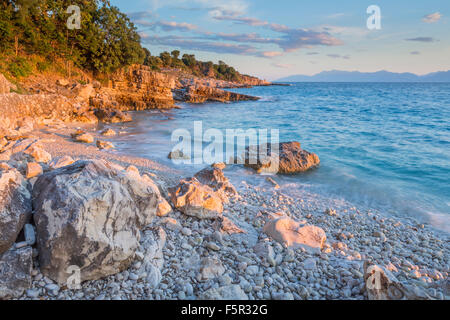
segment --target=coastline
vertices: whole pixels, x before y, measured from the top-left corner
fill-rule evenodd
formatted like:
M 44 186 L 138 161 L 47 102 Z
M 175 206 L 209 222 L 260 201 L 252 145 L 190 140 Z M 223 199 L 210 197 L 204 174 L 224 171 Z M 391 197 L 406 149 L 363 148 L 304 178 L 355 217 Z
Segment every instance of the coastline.
M 236 227 L 245 233 L 218 233 L 214 222 L 207 220 L 199 220 L 176 211 L 166 217 L 156 218 L 145 230 L 164 229 L 165 246 L 160 248 L 165 262 L 161 270 L 160 284 L 151 290 L 144 290 L 148 285 L 139 257 L 126 270 L 103 279 L 84 282 L 81 290 L 71 290 L 60 287 L 37 270 L 33 271 L 32 286 L 18 299 L 205 299 L 212 296 L 219 298 L 222 287 L 235 293 L 230 298 L 292 300 L 315 299 L 368 299 L 364 276 L 364 261 L 370 261 L 376 265 L 387 266 L 399 283 L 406 283 L 417 291 L 400 286 L 401 297 L 408 299 L 448 299 L 448 246 L 449 236 L 427 225 L 420 225 L 412 219 L 387 217 L 376 213 L 363 211 L 348 204 L 331 206 L 315 195 L 305 195 L 304 199 L 292 198 L 269 183 L 264 187 L 250 186 L 243 181 L 237 188 L 239 196 L 225 206 L 223 216 L 231 220 Z M 76 129 L 72 126 L 63 127 L 51 125 L 32 133 L 53 157 L 69 155 L 74 159 L 104 159 L 126 167 L 130 165 L 136 166 L 142 174 L 149 172 L 157 184 L 165 189 L 177 183 L 184 173 L 151 160 L 109 151 L 101 151 L 95 146 L 72 141 L 70 134 Z M 281 216 L 286 216 L 305 225 L 313 225 L 324 229 L 327 238 L 324 248 L 319 252 L 289 249 L 264 234 L 264 225 L 267 221 Z M 95 137 L 103 138 L 93 125 L 83 128 Z M 212 259 L 216 262 L 206 270 L 201 261 Z M 200 278 L 206 272 L 208 280 Z M 141 244 L 146 242 L 145 232 Z

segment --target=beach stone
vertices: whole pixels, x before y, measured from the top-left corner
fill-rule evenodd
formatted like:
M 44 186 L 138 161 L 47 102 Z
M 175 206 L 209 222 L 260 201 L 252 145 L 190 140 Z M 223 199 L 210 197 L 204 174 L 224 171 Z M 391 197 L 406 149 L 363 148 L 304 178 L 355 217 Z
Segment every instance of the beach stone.
M 31 186 L 29 183 L 16 169 L 12 168 L 13 169 L 0 170 L 0 254 L 8 250 L 16 240 L 19 233 L 28 219 L 30 218 L 32 212 L 31 199 Z
M 221 215 L 223 211 L 223 206 L 222 201 L 210 187 L 203 185 L 195 178 L 180 180 L 179 185 L 173 188 L 169 188 L 169 192 L 171 196 L 171 200 L 175 208 L 179 209 L 182 212 L 187 215 L 196 217 L 200 219 L 215 219 Z
M 72 157 L 68 156 L 60 156 L 62 157 L 57 157 L 52 160 L 49 164 L 50 168 L 55 169 L 61 168 L 72 164 L 75 162 Z
M 187 154 L 185 154 L 180 150 L 173 150 L 175 151 L 171 151 L 168 155 L 168 158 L 172 160 L 189 160 L 190 158 L 191 157 Z
M 16 299 L 23 295 L 24 292 L 31 287 L 31 283 L 32 279 L 31 274 L 33 265 L 32 256 L 32 248 L 28 246 L 20 249 L 10 249 L 2 255 L 0 255 L 0 299 Z
M 260 145 L 247 147 L 244 158 L 245 160 L 245 166 L 255 169 L 260 173 L 278 174 L 292 174 L 304 172 L 320 165 L 319 157 L 315 154 L 302 149 L 299 142 L 284 142 L 286 143 Z
M 245 231 L 241 228 L 236 225 L 232 220 L 227 217 L 223 216 L 221 216 L 216 219 L 213 225 L 214 229 L 224 234 L 230 235 L 235 234 L 245 233 Z
M 326 240 L 326 234 L 322 228 L 314 226 L 305 226 L 301 227 L 301 224 L 287 217 L 282 217 L 277 219 L 271 220 L 264 225 L 264 232 L 278 242 L 292 248 L 304 248 L 310 251 L 319 252 L 323 247 Z
M 29 179 L 36 177 L 42 174 L 43 172 L 42 166 L 35 162 L 29 162 L 28 164 L 27 162 L 26 174 L 26 178 Z
M 364 274 L 365 288 L 369 300 L 432 300 L 432 299 L 425 290 L 412 283 L 408 283 L 405 281 L 400 281 L 386 268 L 382 266 L 370 263 L 369 261 L 364 261 Z
M 76 136 L 75 140 L 78 142 L 85 143 L 92 143 L 94 142 L 94 138 L 91 134 L 87 133 L 86 133 Z
M 218 257 L 212 256 L 213 257 L 208 257 L 204 258 L 201 262 L 200 271 L 199 276 L 200 274 L 199 280 L 201 281 L 205 281 L 207 280 L 216 278 L 224 274 L 225 270 L 225 269 L 222 263 Z
M 51 161 L 52 159 L 51 155 L 41 147 L 39 146 L 33 145 L 24 152 L 30 155 L 34 158 L 36 162 L 45 163 L 47 163 Z
M 140 229 L 149 224 L 156 215 L 159 197 L 145 180 L 129 174 L 118 167 L 104 160 L 78 161 L 71 165 L 41 175 L 34 185 L 33 194 L 35 213 L 34 218 L 36 225 L 40 267 L 43 274 L 61 284 L 66 283 L 68 275 L 67 270 L 69 266 L 75 265 L 79 267 L 81 272 L 81 281 L 98 279 L 121 271 L 127 268 L 133 259 L 140 240 Z
M 96 142 L 96 146 L 100 149 L 111 149 L 115 148 L 113 144 L 112 143 L 107 141 L 97 140 Z
M 166 243 L 167 236 L 165 231 L 160 227 L 151 229 L 147 229 L 144 233 L 143 238 L 141 245 L 144 254 L 143 258 L 143 262 L 140 270 L 146 272 L 147 274 L 146 280 L 150 288 L 156 289 L 161 281 L 162 277 L 161 271 L 164 264 L 163 249 Z
M 115 136 L 117 133 L 112 129 L 109 128 L 104 130 L 101 133 L 101 135 L 106 136 Z
M 217 288 L 212 288 L 203 292 L 200 298 L 203 300 L 248 300 L 248 296 L 246 294 L 239 285 L 230 285 Z
M 130 115 L 119 110 L 113 109 L 96 109 L 94 112 L 95 116 L 101 121 L 107 123 L 117 123 L 128 122 L 132 121 L 132 117 Z
M 221 168 L 213 167 L 210 168 L 206 168 L 198 172 L 194 176 L 199 182 L 210 187 L 220 197 L 224 203 L 230 202 L 228 196 L 234 196 L 238 194 L 235 188 L 229 181 L 225 176 Z

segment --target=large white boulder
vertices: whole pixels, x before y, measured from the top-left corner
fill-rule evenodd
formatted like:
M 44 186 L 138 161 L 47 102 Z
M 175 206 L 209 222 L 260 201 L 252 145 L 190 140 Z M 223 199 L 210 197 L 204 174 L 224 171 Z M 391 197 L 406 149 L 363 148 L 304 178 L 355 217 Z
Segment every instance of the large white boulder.
M 67 269 L 76 265 L 81 270 L 81 281 L 97 279 L 119 272 L 128 267 L 133 258 L 141 236 L 140 229 L 149 224 L 156 215 L 161 196 L 154 190 L 154 186 L 138 175 L 134 175 L 111 163 L 101 160 L 76 161 L 74 164 L 57 169 L 40 176 L 36 182 L 33 191 L 34 217 L 37 229 L 37 240 L 41 270 L 45 275 L 61 284 L 65 283 L 69 275 Z

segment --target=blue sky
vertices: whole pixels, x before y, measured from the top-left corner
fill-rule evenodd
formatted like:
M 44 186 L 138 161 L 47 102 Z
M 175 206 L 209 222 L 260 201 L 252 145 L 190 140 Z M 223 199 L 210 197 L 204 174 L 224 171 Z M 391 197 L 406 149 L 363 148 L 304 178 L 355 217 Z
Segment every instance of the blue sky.
M 341 70 L 370 72 L 384 70 L 395 72 L 410 72 L 421 74 L 438 71 L 450 70 L 450 0 L 411 1 L 401 0 L 313 0 L 280 0 L 276 1 L 244 0 L 111 0 L 112 4 L 117 6 L 131 17 L 141 33 L 143 43 L 153 54 L 178 49 L 183 53 L 191 53 L 201 60 L 216 62 L 222 60 L 235 67 L 242 72 L 271 80 L 294 74 L 313 74 L 326 70 Z M 371 4 L 381 8 L 381 30 L 369 30 L 365 24 L 369 16 L 366 11 Z

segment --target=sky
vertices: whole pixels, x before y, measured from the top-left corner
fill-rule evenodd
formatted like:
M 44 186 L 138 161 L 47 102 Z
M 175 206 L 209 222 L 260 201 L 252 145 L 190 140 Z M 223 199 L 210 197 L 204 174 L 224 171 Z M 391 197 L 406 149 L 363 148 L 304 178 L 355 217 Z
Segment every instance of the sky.
M 270 80 L 296 74 L 312 75 L 323 71 L 336 70 L 371 72 L 386 70 L 393 72 L 411 72 L 421 75 L 432 72 L 450 70 L 450 0 L 409 1 L 405 0 L 278 0 L 274 1 L 252 0 L 111 0 L 111 3 L 127 13 L 138 28 L 144 46 L 155 56 L 164 51 L 179 50 L 183 53 L 195 54 L 198 60 L 217 62 L 221 60 L 235 67 L 239 72 Z M 370 5 L 378 6 L 381 13 L 381 29 L 368 29 L 367 22 L 372 13 L 366 13 Z

